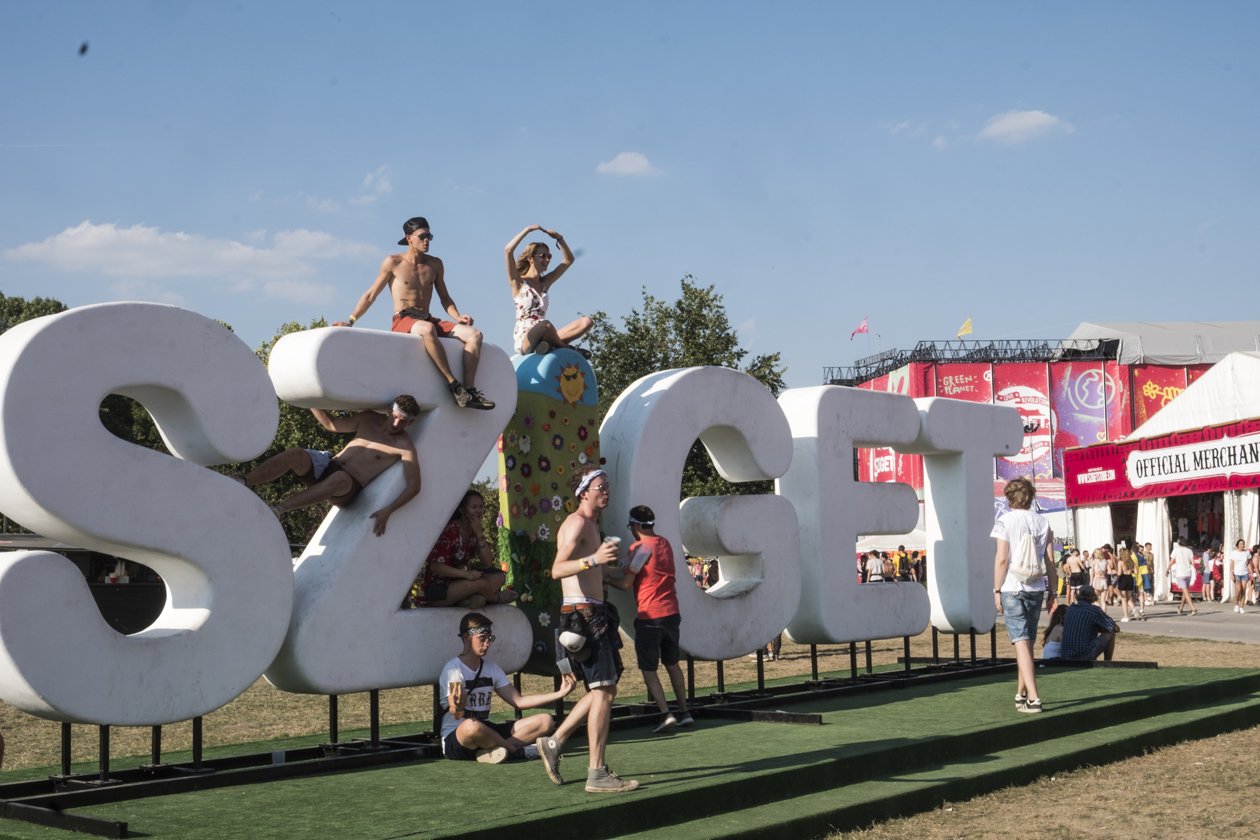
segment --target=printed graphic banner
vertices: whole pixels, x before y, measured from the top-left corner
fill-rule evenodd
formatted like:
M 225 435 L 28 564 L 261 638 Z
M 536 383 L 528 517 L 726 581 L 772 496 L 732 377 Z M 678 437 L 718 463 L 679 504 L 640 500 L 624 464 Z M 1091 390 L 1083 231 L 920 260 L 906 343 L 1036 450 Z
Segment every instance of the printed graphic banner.
M 986 363 L 961 363 L 941 364 L 935 365 L 935 396 L 987 404 L 992 403 L 992 365 Z
M 1066 502 L 1072 507 L 1120 501 L 1222 491 L 1260 486 L 1260 418 L 1119 444 L 1106 444 L 1064 452 Z
M 1149 365 L 1134 365 L 1132 369 L 1132 378 L 1135 420 L 1135 427 L 1139 427 L 1185 390 L 1186 384 L 1186 369 L 1181 367 L 1174 368 Z
M 1062 451 L 1066 449 L 1107 442 L 1106 408 L 1108 389 L 1102 361 L 1087 362 L 1069 362 L 1050 365 L 1051 403 L 1053 428 L 1054 477 L 1062 477 Z
M 1002 364 L 994 367 L 994 404 L 1015 407 L 1024 423 L 1024 444 L 1020 452 L 1013 456 L 996 458 L 998 479 L 1007 480 L 1022 476 L 1037 479 L 1052 477 L 1050 401 L 1048 395 L 1048 371 L 1044 362 Z

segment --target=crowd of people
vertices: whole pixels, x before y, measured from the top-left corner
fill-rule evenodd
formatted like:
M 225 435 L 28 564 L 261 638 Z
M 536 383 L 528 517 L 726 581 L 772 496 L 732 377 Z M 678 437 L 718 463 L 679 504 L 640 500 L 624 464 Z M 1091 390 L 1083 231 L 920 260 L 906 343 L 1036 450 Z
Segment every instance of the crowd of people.
M 926 551 L 913 550 L 907 551 L 906 545 L 899 545 L 896 551 L 891 552 L 875 550 L 859 554 L 856 563 L 856 572 L 859 583 L 904 582 L 913 582 L 926 583 Z

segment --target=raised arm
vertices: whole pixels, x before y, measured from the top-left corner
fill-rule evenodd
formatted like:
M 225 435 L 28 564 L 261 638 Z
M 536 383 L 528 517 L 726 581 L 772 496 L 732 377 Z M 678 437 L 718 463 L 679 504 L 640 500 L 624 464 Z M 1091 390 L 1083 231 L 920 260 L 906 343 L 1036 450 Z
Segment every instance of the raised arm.
M 311 412 L 321 427 L 330 432 L 339 433 L 352 433 L 358 430 L 359 413 L 333 417 L 322 409 L 312 408 Z
M 406 447 L 401 458 L 406 484 L 403 490 L 391 503 L 371 514 L 371 518 L 375 520 L 373 527 L 374 532 L 378 537 L 385 533 L 387 522 L 392 513 L 404 505 L 420 493 L 421 485 L 421 478 L 417 455 L 413 447 Z
M 541 278 L 545 291 L 562 276 L 574 262 L 575 257 L 563 236 L 554 230 L 541 229 L 555 241 L 562 254 L 561 263 Z
M 534 224 L 524 229 L 512 238 L 505 247 L 506 267 L 510 289 L 514 299 L 520 291 L 520 287 L 523 282 L 516 265 L 515 251 L 520 245 L 524 238 L 531 232 L 542 229 L 540 225 Z
M 397 258 L 391 255 L 382 262 L 378 275 L 369 288 L 359 299 L 347 320 L 333 322 L 332 326 L 351 326 L 366 313 L 384 288 L 388 285 L 392 277 Z

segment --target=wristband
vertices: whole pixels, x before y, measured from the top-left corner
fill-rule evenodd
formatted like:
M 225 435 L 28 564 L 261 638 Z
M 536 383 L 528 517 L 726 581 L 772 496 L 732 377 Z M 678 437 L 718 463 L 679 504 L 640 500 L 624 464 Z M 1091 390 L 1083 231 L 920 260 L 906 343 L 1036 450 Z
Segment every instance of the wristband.
M 591 566 L 591 562 L 589 557 L 585 557 L 580 560 L 580 566 L 582 571 L 590 570 Z
M 355 316 L 352 315 L 348 317 L 347 321 L 350 326 L 353 326 L 357 320 Z

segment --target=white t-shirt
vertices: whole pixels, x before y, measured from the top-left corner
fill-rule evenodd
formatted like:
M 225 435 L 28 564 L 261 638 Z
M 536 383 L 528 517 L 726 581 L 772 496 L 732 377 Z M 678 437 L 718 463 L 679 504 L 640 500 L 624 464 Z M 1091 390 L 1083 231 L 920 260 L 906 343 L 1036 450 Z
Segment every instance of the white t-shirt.
M 1006 541 L 1010 546 L 1013 553 L 1024 533 L 1032 533 L 1039 557 L 1045 559 L 1047 547 L 1052 535 L 1049 523 L 1045 517 L 1028 510 L 1011 510 L 999 515 L 990 536 L 996 539 Z M 1030 583 L 1023 583 L 1010 574 L 1009 567 L 1006 577 L 1001 587 L 1002 592 L 1046 591 L 1046 578 L 1040 578 Z
M 489 716 L 492 697 L 495 691 L 510 684 L 510 680 L 498 665 L 488 660 L 484 660 L 478 676 L 477 669 L 471 669 L 457 656 L 445 664 L 441 673 L 440 690 L 445 692 L 448 675 L 452 670 L 459 669 L 464 679 L 465 709 L 465 716 L 485 721 Z M 448 709 L 443 716 L 440 734 L 444 746 L 446 736 L 455 730 L 463 720 L 452 717 Z
M 1193 578 L 1195 569 L 1194 571 L 1193 553 L 1188 546 L 1177 545 L 1172 549 L 1171 558 L 1173 562 L 1172 575 L 1175 578 Z
M 1232 562 L 1233 575 L 1237 576 L 1244 576 L 1248 574 L 1248 567 L 1250 556 L 1249 551 L 1236 549 L 1229 552 L 1229 557 Z

